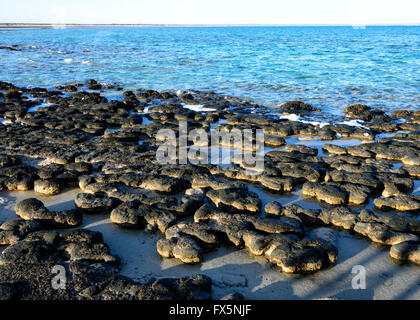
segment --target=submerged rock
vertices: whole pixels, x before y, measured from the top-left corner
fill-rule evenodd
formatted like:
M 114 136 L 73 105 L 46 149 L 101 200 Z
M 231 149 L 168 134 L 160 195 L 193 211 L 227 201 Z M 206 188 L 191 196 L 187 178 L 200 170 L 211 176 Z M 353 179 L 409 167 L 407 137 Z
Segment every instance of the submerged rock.
M 287 145 L 284 150 L 288 152 L 294 153 L 298 153 L 305 154 L 312 156 L 316 156 L 318 153 L 318 149 L 310 147 L 303 145 L 293 144 L 295 145 Z
M 301 221 L 298 217 L 293 215 L 281 216 L 276 219 L 266 219 L 249 215 L 228 213 L 220 211 L 215 207 L 206 204 L 197 211 L 194 216 L 195 223 L 181 223 L 173 226 L 166 231 L 166 239 L 158 241 L 157 246 L 158 253 L 164 258 L 176 258 L 186 263 L 196 263 L 202 261 L 204 253 L 214 249 L 227 241 L 238 247 L 245 246 L 253 255 L 263 255 L 272 263 L 277 265 L 283 272 L 298 273 L 316 271 L 335 261 L 337 257 L 337 249 L 330 244 L 319 239 L 299 239 L 296 235 L 303 235 L 303 226 Z
M 266 217 L 277 217 L 282 215 L 283 213 L 283 207 L 279 202 L 275 201 L 271 201 L 265 205 L 264 210 Z
M 279 108 L 285 111 L 291 112 L 312 111 L 320 111 L 320 109 L 312 107 L 311 105 L 304 103 L 300 101 L 289 101 L 279 106 Z

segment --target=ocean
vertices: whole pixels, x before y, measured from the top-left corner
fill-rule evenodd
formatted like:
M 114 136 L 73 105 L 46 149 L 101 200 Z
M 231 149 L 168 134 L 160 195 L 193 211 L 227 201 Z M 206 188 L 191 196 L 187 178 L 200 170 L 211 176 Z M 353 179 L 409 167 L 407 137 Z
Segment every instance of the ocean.
M 38 86 L 52 88 L 57 85 L 85 81 L 93 77 L 102 83 L 117 83 L 127 89 L 149 88 L 159 90 L 176 90 L 180 89 L 211 90 L 221 94 L 232 95 L 272 107 L 289 100 L 300 100 L 318 107 L 326 114 L 342 114 L 343 109 L 350 104 L 360 103 L 390 111 L 397 109 L 420 110 L 420 26 L 351 28 L 342 27 L 106 27 L 51 29 L 0 29 L 0 45 L 16 45 L 20 51 L 0 50 L 0 81 L 8 81 L 17 85 L 31 87 Z

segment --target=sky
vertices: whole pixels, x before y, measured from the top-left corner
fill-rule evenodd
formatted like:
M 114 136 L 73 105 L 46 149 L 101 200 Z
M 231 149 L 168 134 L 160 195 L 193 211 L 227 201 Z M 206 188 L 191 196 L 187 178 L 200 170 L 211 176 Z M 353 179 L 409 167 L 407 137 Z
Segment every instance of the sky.
M 401 24 L 420 24 L 420 0 L 249 0 L 35 0 L 0 0 L 0 23 L 42 23 L 61 24 L 70 23 L 93 24 L 103 23 L 140 24 L 252 24 L 275 25 L 302 25 L 337 24 L 350 25 Z

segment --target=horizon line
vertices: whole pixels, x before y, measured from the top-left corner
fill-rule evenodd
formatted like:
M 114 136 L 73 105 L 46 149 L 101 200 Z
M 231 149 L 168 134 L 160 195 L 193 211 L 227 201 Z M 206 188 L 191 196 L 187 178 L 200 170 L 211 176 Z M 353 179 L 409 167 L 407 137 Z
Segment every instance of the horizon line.
M 341 24 L 173 24 L 155 23 L 151 24 L 133 23 L 20 23 L 22 22 L 4 23 L 0 22 L 0 28 L 9 26 L 20 27 L 28 27 L 33 26 L 48 27 L 52 28 L 56 26 L 63 27 L 111 27 L 115 26 L 128 27 L 330 27 L 338 26 L 349 27 L 364 27 L 387 26 L 420 26 L 420 23 L 394 23 L 386 24 L 388 23 L 358 24 L 349 24 L 345 23 Z

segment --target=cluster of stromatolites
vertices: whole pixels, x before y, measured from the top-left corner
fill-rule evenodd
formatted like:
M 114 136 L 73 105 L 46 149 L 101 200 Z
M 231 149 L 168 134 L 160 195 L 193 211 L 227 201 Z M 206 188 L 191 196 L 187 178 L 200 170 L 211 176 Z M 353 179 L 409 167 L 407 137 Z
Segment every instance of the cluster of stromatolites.
M 84 214 L 101 214 L 109 216 L 112 222 L 124 228 L 136 228 L 160 233 L 162 237 L 156 244 L 157 254 L 165 258 L 174 258 L 185 263 L 200 263 L 208 252 L 222 246 L 248 250 L 252 255 L 263 256 L 281 271 L 291 273 L 315 272 L 335 263 L 339 252 L 332 242 L 316 236 L 313 228 L 329 226 L 357 234 L 370 240 L 390 247 L 390 256 L 402 262 L 420 263 L 420 222 L 416 216 L 420 210 L 420 196 L 413 193 L 414 181 L 420 177 L 420 112 L 396 111 L 389 115 L 380 110 L 361 105 L 353 105 L 345 109 L 346 118 L 363 120 L 363 127 L 344 124 L 319 125 L 270 116 L 273 110 L 232 97 L 222 96 L 212 92 L 191 91 L 174 93 L 150 90 L 122 91 L 123 100 L 108 100 L 100 91 L 117 89 L 90 80 L 86 89 L 82 83 L 61 86 L 54 90 L 39 88 L 22 88 L 0 81 L 0 186 L 0 191 L 32 191 L 45 197 L 55 195 L 72 188 L 80 188 L 81 192 L 75 197 L 75 210 L 52 211 L 36 198 L 25 199 L 16 205 L 17 219 L 0 224 L 0 296 L 4 298 L 79 299 L 205 299 L 211 298 L 211 279 L 203 275 L 174 279 L 156 279 L 147 283 L 140 283 L 118 275 L 120 259 L 111 253 L 100 233 L 77 228 L 82 222 Z M 266 152 L 263 173 L 249 176 L 244 163 L 235 163 L 229 167 L 212 164 L 160 164 L 156 159 L 156 151 L 162 142 L 156 140 L 157 131 L 164 128 L 177 131 L 180 120 L 186 121 L 189 128 L 230 130 L 234 128 L 264 130 Z M 295 204 L 281 204 L 275 201 L 264 204 L 251 187 L 276 193 L 289 193 L 301 190 L 302 196 L 310 201 L 317 200 L 321 209 L 305 209 Z M 66 291 L 54 291 L 51 287 L 51 267 L 58 263 L 65 266 L 70 277 Z M 306 115 L 318 114 L 320 110 L 297 100 L 279 106 L 279 113 Z M 287 144 L 288 137 L 293 137 L 325 141 L 320 156 L 319 149 L 297 144 Z M 330 142 L 349 138 L 362 140 L 360 145 L 346 146 Z M 364 208 L 372 199 L 374 210 Z

